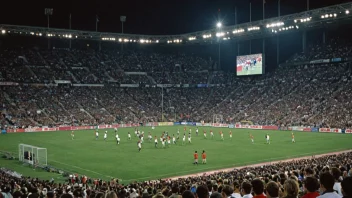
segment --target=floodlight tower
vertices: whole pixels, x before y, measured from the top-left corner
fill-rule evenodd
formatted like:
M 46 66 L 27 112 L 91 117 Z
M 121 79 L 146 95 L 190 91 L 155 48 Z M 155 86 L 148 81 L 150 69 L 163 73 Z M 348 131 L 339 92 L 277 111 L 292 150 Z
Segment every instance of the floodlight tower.
M 53 8 L 45 8 L 45 14 L 47 17 L 47 25 L 49 31 L 50 28 L 50 16 L 54 15 L 53 14 Z M 51 37 L 48 37 L 48 49 L 50 49 L 50 42 L 49 38 Z
M 279 35 L 277 35 L 277 65 L 279 65 L 280 55 L 280 44 Z M 282 0 L 278 0 L 278 17 L 282 16 L 281 15 L 281 3 L 280 1 Z
M 220 43 L 221 37 L 219 37 L 218 40 L 218 68 L 221 68 L 221 61 L 220 63 L 221 56 L 220 47 Z M 216 26 L 219 32 L 221 31 L 222 24 L 219 20 L 219 22 L 217 22 Z
M 120 16 L 120 19 L 122 27 L 122 35 L 124 33 L 123 28 L 124 21 L 125 23 L 126 21 L 126 16 Z M 123 41 L 121 44 L 121 50 L 123 53 Z

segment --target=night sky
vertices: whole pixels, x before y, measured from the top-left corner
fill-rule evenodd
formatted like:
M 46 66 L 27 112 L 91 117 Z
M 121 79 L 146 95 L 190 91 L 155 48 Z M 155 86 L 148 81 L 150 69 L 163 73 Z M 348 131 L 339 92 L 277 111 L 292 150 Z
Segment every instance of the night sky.
M 124 26 L 124 33 L 141 34 L 175 34 L 191 32 L 213 28 L 217 22 L 218 12 L 220 8 L 220 17 L 225 25 L 234 25 L 234 12 L 236 5 L 238 10 L 238 23 L 249 22 L 249 0 L 142 0 L 57 0 L 19 1 L 14 0 L 3 2 L 0 14 L 0 23 L 5 24 L 10 24 L 36 26 L 47 26 L 47 20 L 44 14 L 44 8 L 54 8 L 54 13 L 50 20 L 51 27 L 62 28 L 69 28 L 69 15 L 72 14 L 72 29 L 87 30 L 95 31 L 95 19 L 97 14 L 99 17 L 99 31 L 108 32 L 121 32 L 121 25 L 119 16 L 123 15 L 127 16 L 127 20 Z M 306 8 L 306 0 L 281 0 L 281 15 L 289 14 L 304 11 Z M 312 9 L 340 3 L 348 2 L 348 0 L 310 0 L 310 9 Z M 262 0 L 252 0 L 252 21 L 259 20 L 262 18 Z M 277 4 L 278 0 L 266 0 L 266 17 L 277 17 Z
M 72 20 L 72 29 L 81 30 L 95 31 L 96 14 L 99 18 L 98 31 L 121 33 L 120 15 L 128 17 L 124 25 L 124 33 L 135 34 L 168 35 L 186 33 L 215 28 L 219 15 L 222 23 L 226 26 L 235 24 L 235 7 L 237 7 L 238 23 L 244 23 L 249 21 L 249 0 L 121 0 L 77 0 L 21 1 L 11 0 L 3 3 L 0 12 L 0 24 L 6 24 L 36 26 L 47 27 L 47 19 L 44 13 L 44 8 L 53 8 L 53 14 L 50 18 L 50 27 L 69 29 L 69 17 L 71 12 Z M 231 42 L 223 42 L 221 49 L 221 69 L 235 72 L 236 56 L 257 53 L 262 53 L 262 39 L 251 40 L 252 47 L 250 52 L 249 41 L 239 42 L 240 50 Z M 157 52 L 182 53 L 195 53 L 214 60 L 218 60 L 218 44 L 196 45 L 166 45 L 160 44 L 154 47 L 139 44 L 140 48 Z M 280 62 L 285 61 L 295 53 L 302 52 L 302 34 L 299 30 L 292 33 L 280 36 Z M 321 28 L 307 32 L 307 39 L 308 45 L 322 42 L 322 32 L 326 32 L 326 40 L 344 32 L 348 38 L 350 31 L 346 31 L 346 26 L 339 26 L 344 30 L 333 28 L 327 29 Z M 266 38 L 265 62 L 267 72 L 277 68 L 276 37 Z M 47 40 L 43 38 L 41 43 L 33 38 L 24 40 L 16 38 L 10 39 L 4 36 L 0 41 L 0 48 L 23 46 L 23 45 L 46 47 Z M 281 15 L 291 14 L 306 11 L 307 0 L 281 0 Z M 278 17 L 278 0 L 266 0 L 265 7 L 265 18 Z M 314 9 L 351 1 L 352 0 L 310 0 L 310 9 Z M 252 0 L 252 21 L 262 20 L 262 0 Z M 97 50 L 97 42 L 73 40 L 73 48 L 84 47 L 88 45 Z M 57 43 L 52 41 L 53 46 L 59 48 L 68 48 L 68 41 L 59 39 Z M 108 42 L 103 44 L 103 49 L 120 49 L 117 43 Z M 131 44 L 125 47 L 133 47 Z

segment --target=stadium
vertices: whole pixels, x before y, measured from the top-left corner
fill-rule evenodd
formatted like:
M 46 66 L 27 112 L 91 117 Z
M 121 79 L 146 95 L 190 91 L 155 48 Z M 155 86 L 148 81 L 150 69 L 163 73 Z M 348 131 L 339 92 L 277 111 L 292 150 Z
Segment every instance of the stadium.
M 282 0 L 244 1 L 224 1 L 176 2 L 173 7 L 167 2 L 142 3 L 137 7 L 131 2 L 87 3 L 87 8 L 82 9 L 78 2 L 65 6 L 65 2 L 57 2 L 44 7 L 38 3 L 25 3 L 16 12 L 25 17 L 12 18 L 17 2 L 9 2 L 8 9 L 0 13 L 0 101 L 1 105 L 0 128 L 0 198 L 160 198 L 170 197 L 199 198 L 279 198 L 352 197 L 352 179 L 352 66 L 352 41 L 350 36 L 352 3 L 348 1 L 320 1 L 298 0 L 294 2 Z M 44 13 L 29 15 L 39 7 Z

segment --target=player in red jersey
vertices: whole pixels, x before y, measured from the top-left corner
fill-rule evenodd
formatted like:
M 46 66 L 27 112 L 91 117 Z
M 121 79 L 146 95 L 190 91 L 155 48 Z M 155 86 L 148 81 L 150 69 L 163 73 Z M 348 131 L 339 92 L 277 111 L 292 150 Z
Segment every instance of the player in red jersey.
M 205 129 L 203 132 L 204 134 L 204 138 L 207 139 L 207 133 Z
M 202 158 L 202 164 L 206 164 L 206 154 L 204 150 L 203 149 Z
M 184 129 L 185 132 L 187 130 L 185 126 Z
M 194 163 L 192 164 L 197 165 L 198 165 L 198 155 L 197 151 L 195 151 L 194 156 Z

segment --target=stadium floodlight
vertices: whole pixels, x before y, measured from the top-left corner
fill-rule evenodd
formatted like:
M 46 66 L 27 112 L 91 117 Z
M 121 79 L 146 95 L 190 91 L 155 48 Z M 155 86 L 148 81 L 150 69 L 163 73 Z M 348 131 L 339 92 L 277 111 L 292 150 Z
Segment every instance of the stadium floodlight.
M 196 40 L 196 37 L 189 37 L 189 39 L 190 41 L 195 40 Z
M 337 17 L 337 14 L 335 13 L 332 15 L 335 17 Z
M 348 14 L 349 14 L 349 10 L 346 10 L 345 13 Z
M 2 30 L 1 33 L 4 34 L 7 32 L 4 30 Z
M 205 35 L 207 34 L 203 35 L 203 38 L 206 39 L 211 37 L 213 35 L 209 34 Z
M 252 27 L 248 28 L 248 31 L 259 30 L 260 30 L 260 27 Z
M 159 43 L 159 40 L 156 40 L 156 43 Z
M 216 28 L 221 28 L 222 27 L 222 23 L 221 22 L 217 22 L 216 26 L 218 27 Z
M 218 32 L 217 34 L 216 32 L 216 37 L 221 37 L 225 35 L 225 33 L 223 32 Z
M 144 43 L 145 41 L 146 40 L 142 39 L 141 38 L 140 43 Z
M 237 29 L 233 31 L 233 34 L 241 33 L 245 31 L 244 29 Z
M 268 24 L 266 26 L 267 28 L 276 27 L 283 26 L 284 24 L 284 22 L 278 22 L 274 23 Z

